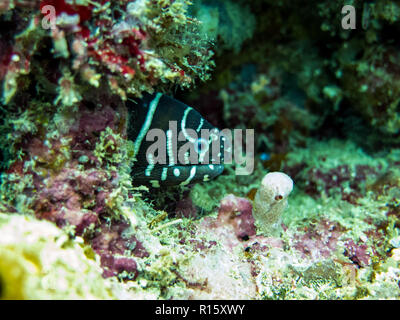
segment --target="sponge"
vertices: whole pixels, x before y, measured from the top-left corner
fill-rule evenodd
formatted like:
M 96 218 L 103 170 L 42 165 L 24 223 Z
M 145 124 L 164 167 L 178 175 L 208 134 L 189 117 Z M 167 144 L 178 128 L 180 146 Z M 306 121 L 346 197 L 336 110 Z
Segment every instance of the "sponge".
M 257 229 L 257 233 L 266 236 L 278 236 L 281 229 L 281 220 L 282 214 L 288 203 L 287 199 L 293 188 L 293 181 L 289 176 L 281 172 L 272 172 L 265 175 L 255 196 L 253 206 L 253 215 Z

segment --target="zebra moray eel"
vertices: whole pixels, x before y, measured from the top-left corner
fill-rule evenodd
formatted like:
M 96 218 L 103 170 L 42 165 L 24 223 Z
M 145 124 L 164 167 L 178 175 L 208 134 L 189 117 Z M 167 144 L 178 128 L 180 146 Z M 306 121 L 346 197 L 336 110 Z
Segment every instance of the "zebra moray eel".
M 220 143 L 217 147 L 220 152 L 218 156 L 223 155 L 223 142 L 218 129 L 214 127 L 207 121 L 194 109 L 179 101 L 161 93 L 151 94 L 145 93 L 142 98 L 127 102 L 129 114 L 128 138 L 133 141 L 136 160 L 131 173 L 133 185 L 144 185 L 156 188 L 177 185 L 186 185 L 215 178 L 224 171 L 222 161 L 215 161 L 210 155 L 207 160 L 198 158 L 197 163 L 185 161 L 179 161 L 177 155 L 181 147 L 187 143 L 191 143 L 193 148 L 200 154 L 209 149 L 209 155 L 213 154 L 211 151 L 215 138 L 206 140 L 201 138 L 201 129 L 207 129 L 216 134 Z M 161 129 L 165 137 L 165 151 L 166 161 L 162 163 L 154 163 L 147 152 L 156 139 L 147 142 L 147 135 L 151 129 Z M 177 138 L 181 131 L 185 134 L 185 142 Z M 189 129 L 195 130 L 197 136 L 187 135 Z M 171 128 L 171 122 L 176 127 L 175 134 Z

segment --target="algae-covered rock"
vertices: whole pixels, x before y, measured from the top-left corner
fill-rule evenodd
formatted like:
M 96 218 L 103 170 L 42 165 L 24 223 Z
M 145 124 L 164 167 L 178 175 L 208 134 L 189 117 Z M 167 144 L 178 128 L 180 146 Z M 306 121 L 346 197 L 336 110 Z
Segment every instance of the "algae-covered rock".
M 167 86 L 175 83 L 189 88 L 198 78 L 206 80 L 213 65 L 212 58 L 213 54 L 206 40 L 200 37 L 198 31 L 198 21 L 190 17 L 187 13 L 189 2 L 185 0 L 173 1 L 150 1 L 146 0 L 128 1 L 111 0 L 102 2 L 45 0 L 47 1 L 16 2 L 5 6 L 13 14 L 0 12 L 0 23 L 9 25 L 0 42 L 0 62 L 1 99 L 4 104 L 9 104 L 20 89 L 28 89 L 28 83 L 32 81 L 40 83 L 42 90 L 49 94 L 56 94 L 55 104 L 71 107 L 81 100 L 89 90 L 102 87 L 106 82 L 109 90 L 126 100 L 128 94 L 140 96 L 143 91 L 153 92 L 155 86 Z M 51 51 L 51 58 L 55 63 L 38 64 L 35 55 L 45 56 Z
M 77 238 L 73 240 L 64 232 L 48 221 L 40 221 L 28 216 L 0 213 L 0 299 L 113 299 L 111 283 L 104 281 L 99 263 L 95 258 L 94 253 Z
M 400 151 L 399 146 L 400 57 L 397 51 L 400 10 L 398 1 L 361 1 L 217 0 L 119 0 L 47 0 L 19 1 L 0 2 L 0 145 L 1 149 L 0 216 L 0 299 L 399 299 L 400 253 Z M 143 134 L 155 115 L 164 123 L 176 118 L 184 134 L 191 119 L 189 109 L 165 111 L 152 100 L 151 107 L 136 119 L 134 99 L 140 99 L 143 93 L 164 92 L 196 109 L 216 127 L 240 130 L 254 129 L 254 173 L 246 176 L 235 175 L 235 163 L 225 165 L 225 171 L 217 179 L 192 186 L 155 190 L 132 184 L 137 149 L 127 136 L 130 126 L 136 126 Z M 341 23 L 343 5 L 355 6 L 356 29 L 344 29 Z M 275 171 L 286 173 L 293 180 L 260 183 L 261 179 Z M 45 6 L 55 9 L 55 20 L 46 20 Z M 168 153 L 172 172 L 182 174 Z M 271 226 L 280 232 L 256 232 Z M 189 125 L 198 131 L 204 126 L 201 122 Z M 194 166 L 187 181 L 196 173 Z
M 189 12 L 198 19 L 201 23 L 199 30 L 208 38 L 214 41 L 218 44 L 216 48 L 220 52 L 223 50 L 232 50 L 238 53 L 246 40 L 250 39 L 256 27 L 256 20 L 248 5 L 243 2 L 224 0 L 213 1 L 205 0 L 195 0 L 189 10 Z

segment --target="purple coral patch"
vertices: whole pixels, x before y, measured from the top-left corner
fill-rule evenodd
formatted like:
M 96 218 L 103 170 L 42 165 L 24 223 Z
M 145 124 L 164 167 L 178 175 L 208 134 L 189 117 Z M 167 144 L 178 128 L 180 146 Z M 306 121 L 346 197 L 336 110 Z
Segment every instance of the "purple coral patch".
M 364 267 L 370 265 L 371 261 L 371 258 L 368 252 L 367 253 L 368 246 L 362 242 L 357 244 L 352 240 L 349 240 L 345 242 L 345 256 L 346 256 L 355 264 L 360 267 Z
M 129 224 L 123 220 L 119 221 L 115 221 L 110 225 L 104 220 L 94 236 L 90 241 L 93 249 L 101 258 L 101 264 L 104 269 L 104 276 L 107 277 L 115 275 L 125 271 L 129 273 L 136 272 L 136 263 L 132 256 L 141 258 L 150 256 L 148 252 L 140 241 L 135 236 Z
M 252 211 L 252 203 L 247 199 L 235 196 L 231 194 L 221 200 L 219 209 L 218 214 L 218 220 L 222 223 L 226 223 L 232 225 L 235 231 L 236 236 L 240 239 L 246 240 L 250 237 L 254 236 L 256 233 Z

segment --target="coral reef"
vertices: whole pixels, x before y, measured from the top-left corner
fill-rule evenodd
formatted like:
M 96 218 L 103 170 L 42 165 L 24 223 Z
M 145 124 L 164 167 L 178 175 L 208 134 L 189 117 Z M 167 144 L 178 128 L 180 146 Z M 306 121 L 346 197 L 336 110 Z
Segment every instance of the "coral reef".
M 11 25 L 1 36 L 1 80 L 2 110 L 6 116 L 1 128 L 1 140 L 5 170 L 2 174 L 1 200 L 13 212 L 34 214 L 37 218 L 51 221 L 74 236 L 82 236 L 98 255 L 106 276 L 120 276 L 128 279 L 137 277 L 137 263 L 133 257 L 145 258 L 149 255 L 135 235 L 135 210 L 128 205 L 137 199 L 131 189 L 130 168 L 135 156 L 131 142 L 126 141 L 128 112 L 124 102 L 129 95 L 140 96 L 143 91 L 168 90 L 173 83 L 185 87 L 194 84 L 195 79 L 205 80 L 213 64 L 210 59 L 212 54 L 205 39 L 196 36 L 197 21 L 185 14 L 188 4 L 184 1 L 138 1 L 88 2 L 51 1 L 17 2 L 2 7 L 1 24 Z M 56 15 L 55 24 L 46 29 L 42 22 L 47 18 L 40 10 L 47 6 L 54 8 Z
M 400 223 L 399 56 L 396 51 L 400 12 L 398 1 L 351 1 L 357 12 L 357 29 L 347 31 L 340 26 L 341 8 L 348 2 L 323 0 L 318 3 L 263 0 L 252 1 L 166 0 L 13 0 L 0 3 L 0 135 L 1 161 L 0 214 L 0 299 L 400 299 Z M 136 158 L 134 143 L 127 136 L 129 126 L 138 124 L 130 111 L 145 92 L 169 94 L 198 110 L 212 125 L 221 128 L 255 130 L 255 166 L 253 175 L 241 176 L 235 174 L 235 163 L 225 165 L 225 171 L 215 180 L 156 191 L 131 182 Z M 161 112 L 158 116 L 170 120 L 169 112 Z
M 125 100 L 129 93 L 139 97 L 142 91 L 153 92 L 155 87 L 168 86 L 168 84 L 178 84 L 184 87 L 190 86 L 196 78 L 207 79 L 212 63 L 211 59 L 212 53 L 208 48 L 207 42 L 196 35 L 197 22 L 185 14 L 188 5 L 184 0 L 176 1 L 152 1 L 148 0 L 132 1 L 61 1 L 33 1 L 27 9 L 16 1 L 15 6 L 29 11 L 13 10 L 11 14 L 4 13 L 1 22 L 16 26 L 8 29 L 2 48 L 0 76 L 2 83 L 2 100 L 7 105 L 14 96 L 19 82 L 28 75 L 34 78 L 30 81 L 37 82 L 41 89 L 56 96 L 54 102 L 66 106 L 71 106 L 82 100 L 90 88 L 99 88 L 102 83 L 107 83 L 110 90 Z M 52 6 L 56 12 L 55 24 L 44 29 L 42 21 L 47 18 L 41 12 L 45 6 Z M 41 64 L 34 55 L 45 55 L 52 48 L 56 63 Z M 22 18 L 26 25 L 22 27 Z
M 30 217 L 4 214 L 0 213 L 0 228 L 1 232 L 0 245 L 0 283 L 2 299 L 110 299 L 115 297 L 112 291 L 112 283 L 107 283 L 101 276 L 101 269 L 95 260 L 95 256 L 92 251 L 76 238 L 74 241 L 68 238 L 68 235 L 49 222 L 41 221 L 36 221 Z

